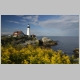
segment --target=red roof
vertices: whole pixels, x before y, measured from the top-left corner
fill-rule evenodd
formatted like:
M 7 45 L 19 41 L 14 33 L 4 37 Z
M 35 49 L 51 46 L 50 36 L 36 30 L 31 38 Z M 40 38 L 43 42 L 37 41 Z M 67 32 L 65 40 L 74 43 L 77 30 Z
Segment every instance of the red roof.
M 16 31 L 13 33 L 13 37 L 14 35 L 25 34 L 21 31 Z

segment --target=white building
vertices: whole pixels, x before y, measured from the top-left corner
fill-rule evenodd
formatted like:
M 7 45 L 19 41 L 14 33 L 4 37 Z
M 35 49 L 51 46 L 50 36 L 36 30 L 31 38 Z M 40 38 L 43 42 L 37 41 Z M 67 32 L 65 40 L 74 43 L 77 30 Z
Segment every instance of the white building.
M 27 35 L 30 36 L 30 25 L 28 23 L 27 28 Z

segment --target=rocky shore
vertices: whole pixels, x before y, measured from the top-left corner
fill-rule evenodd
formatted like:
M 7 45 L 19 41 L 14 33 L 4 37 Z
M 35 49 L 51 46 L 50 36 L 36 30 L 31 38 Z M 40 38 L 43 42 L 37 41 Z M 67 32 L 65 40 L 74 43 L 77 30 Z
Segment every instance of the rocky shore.
M 54 46 L 58 44 L 56 41 L 54 41 L 51 39 L 47 37 L 44 37 L 41 39 L 40 40 L 35 37 L 36 38 L 26 37 L 18 37 L 20 38 L 16 37 L 16 38 L 11 37 L 7 38 L 9 37 L 5 38 L 1 38 L 1 45 L 4 46 L 8 44 L 15 45 L 19 45 L 17 44 L 24 46 L 28 45 L 29 44 L 33 45 L 46 46 Z
M 76 58 L 79 58 L 79 48 L 75 48 L 73 51 Z
M 29 44 L 33 45 L 37 45 L 47 47 L 54 46 L 58 44 L 57 42 L 50 39 L 46 37 L 43 37 L 43 38 L 39 40 L 39 39 L 32 40 L 28 40 L 22 43 L 20 41 L 20 45 L 21 45 L 25 46 Z
M 15 46 L 13 47 L 18 47 L 16 46 L 20 45 L 18 46 L 22 48 L 25 47 L 30 44 L 31 45 L 40 46 L 42 48 L 51 49 L 51 46 L 55 46 L 58 45 L 58 42 L 51 39 L 47 37 L 43 37 L 40 39 L 35 38 L 37 37 L 31 38 L 33 37 L 14 37 L 16 38 L 11 37 L 7 38 L 9 37 L 5 37 L 1 38 L 1 45 L 3 46 L 7 46 L 9 44 Z M 72 62 L 74 61 L 75 63 L 78 62 L 79 62 L 79 48 L 76 48 L 72 51 L 74 52 L 73 56 L 74 54 L 74 60 Z
M 46 48 L 51 48 L 51 46 L 59 45 L 58 44 L 58 42 L 51 39 L 47 37 L 43 37 L 40 39 L 35 38 L 37 37 L 31 38 L 33 37 L 17 37 L 15 38 L 11 37 L 7 38 L 9 37 L 5 37 L 1 38 L 1 44 L 2 46 L 6 46 L 8 44 L 15 45 L 13 46 L 20 45 L 23 47 L 24 47 L 30 44 L 31 45 L 36 45 Z M 79 58 L 79 48 L 76 48 L 73 50 L 75 58 Z

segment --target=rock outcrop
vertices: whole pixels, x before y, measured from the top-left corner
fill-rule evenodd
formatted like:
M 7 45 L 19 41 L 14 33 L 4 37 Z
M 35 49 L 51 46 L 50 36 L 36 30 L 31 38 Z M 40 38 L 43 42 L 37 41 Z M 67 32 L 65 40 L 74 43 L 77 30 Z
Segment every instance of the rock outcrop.
M 57 42 L 52 40 L 52 39 L 45 37 L 44 37 L 40 40 L 42 40 L 44 46 L 52 46 L 57 45 Z
M 23 43 L 19 44 L 25 46 L 29 44 L 34 45 L 45 46 L 49 47 L 47 46 L 52 46 L 57 45 L 57 42 L 52 40 L 52 39 L 45 37 L 41 38 L 43 39 L 37 40 L 39 39 L 33 40 L 28 40 Z
M 52 39 L 45 37 L 43 37 L 42 40 L 43 44 L 45 42 L 49 42 L 54 41 Z
M 36 45 L 37 41 L 38 40 L 27 40 L 29 41 L 24 41 L 26 42 L 19 44 L 25 47 L 27 45 Z
M 29 44 L 33 45 L 46 46 L 52 46 L 57 45 L 57 42 L 52 40 L 52 39 L 45 37 L 43 37 L 43 38 L 39 40 L 39 39 L 32 37 L 34 38 L 30 37 L 25 37 L 27 36 L 23 37 L 13 37 L 7 38 L 5 37 L 1 39 L 1 44 L 4 46 L 8 44 L 8 43 L 15 46 L 21 44 L 19 45 L 25 46 Z
M 77 57 L 78 59 L 79 55 L 79 48 L 76 48 L 72 51 L 76 54 L 74 54 L 76 58 Z

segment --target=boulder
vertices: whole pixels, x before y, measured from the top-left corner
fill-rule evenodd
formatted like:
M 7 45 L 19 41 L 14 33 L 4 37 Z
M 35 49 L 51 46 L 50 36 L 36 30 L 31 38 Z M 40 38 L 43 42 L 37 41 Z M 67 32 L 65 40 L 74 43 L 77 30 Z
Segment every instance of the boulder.
M 42 40 L 44 46 L 52 46 L 57 45 L 57 42 L 52 40 L 53 39 L 51 39 L 47 37 L 44 37 L 40 40 Z
M 54 40 L 47 38 L 49 37 L 43 37 L 42 40 L 42 42 L 50 42 Z

